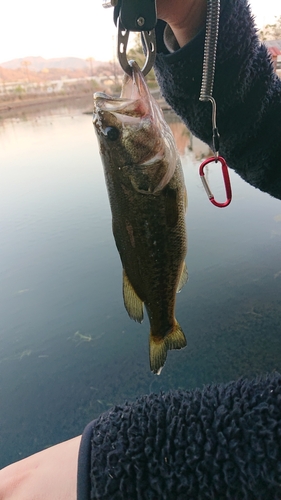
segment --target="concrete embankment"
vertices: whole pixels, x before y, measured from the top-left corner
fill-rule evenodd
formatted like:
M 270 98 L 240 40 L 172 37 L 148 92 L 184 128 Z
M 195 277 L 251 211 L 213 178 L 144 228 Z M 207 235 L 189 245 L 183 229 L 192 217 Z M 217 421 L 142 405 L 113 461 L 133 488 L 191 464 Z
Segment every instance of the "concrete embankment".
M 0 101 L 0 119 L 8 117 L 15 117 L 26 113 L 27 112 L 37 112 L 38 110 L 51 108 L 68 105 L 69 104 L 80 104 L 87 109 L 91 107 L 92 105 L 93 98 L 91 93 L 88 94 L 83 93 L 79 94 L 53 95 L 47 95 L 29 98 L 20 99 L 11 101 Z
M 53 94 L 30 96 L 24 96 L 21 98 L 10 100 L 0 100 L 0 118 L 14 117 L 27 113 L 37 112 L 40 109 L 45 109 L 68 105 L 69 104 L 79 104 L 80 102 L 83 107 L 85 106 L 85 111 L 91 114 L 93 105 L 93 92 L 82 92 L 80 93 L 72 93 L 55 95 Z M 163 110 L 171 109 L 169 105 L 165 101 L 160 94 L 159 90 L 153 90 L 152 93 Z

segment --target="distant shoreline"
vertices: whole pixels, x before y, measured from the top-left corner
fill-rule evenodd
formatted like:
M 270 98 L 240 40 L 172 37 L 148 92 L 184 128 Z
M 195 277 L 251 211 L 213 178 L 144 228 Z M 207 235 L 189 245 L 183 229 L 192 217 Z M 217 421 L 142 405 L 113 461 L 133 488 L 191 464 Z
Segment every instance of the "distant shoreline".
M 43 109 L 52 109 L 56 107 L 73 104 L 77 105 L 78 103 L 81 107 L 85 107 L 85 114 L 92 114 L 93 102 L 93 93 L 89 93 L 81 92 L 83 93 L 78 93 L 62 95 L 47 95 L 2 102 L 0 100 L 0 119 L 11 118 L 20 116 L 26 113 L 36 113 Z M 160 95 L 157 95 L 156 99 L 163 111 L 166 111 L 172 109 Z
M 0 120 L 9 117 L 16 117 L 23 114 L 27 112 L 36 112 L 40 109 L 50 109 L 59 105 L 74 104 L 79 104 L 81 101 L 81 105 L 85 107 L 85 111 L 89 110 L 92 105 L 93 101 L 93 97 L 92 93 L 87 94 L 83 93 L 62 95 L 57 95 L 43 96 L 18 100 L 2 102 L 0 100 Z

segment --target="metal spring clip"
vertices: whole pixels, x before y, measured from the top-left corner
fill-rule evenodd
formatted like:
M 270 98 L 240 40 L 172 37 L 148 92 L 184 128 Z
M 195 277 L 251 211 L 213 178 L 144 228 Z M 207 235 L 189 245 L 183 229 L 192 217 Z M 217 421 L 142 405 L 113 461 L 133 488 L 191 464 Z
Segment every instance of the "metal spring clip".
M 227 164 L 223 157 L 219 156 L 219 134 L 216 122 L 216 102 L 212 95 L 213 89 L 217 44 L 219 23 L 220 5 L 220 0 L 207 0 L 207 10 L 206 33 L 204 50 L 203 71 L 201 90 L 199 99 L 202 101 L 210 101 L 212 106 L 212 119 L 213 141 L 213 146 L 214 156 L 203 161 L 199 168 L 199 174 L 208 197 L 212 204 L 221 208 L 228 206 L 230 204 L 232 197 L 232 193 Z M 205 166 L 212 162 L 221 163 L 222 171 L 226 194 L 226 201 L 222 203 L 215 200 L 213 193 L 212 193 L 205 177 L 204 170 Z
M 103 7 L 114 7 L 114 21 L 118 28 L 118 34 L 117 53 L 119 62 L 122 68 L 127 74 L 131 75 L 131 67 L 127 58 L 127 47 L 130 31 L 141 32 L 142 37 L 145 47 L 146 59 L 142 71 L 144 77 L 150 71 L 154 63 L 156 55 L 156 42 L 155 31 L 154 29 L 157 21 L 156 10 L 156 4 L 155 0 L 103 0 Z

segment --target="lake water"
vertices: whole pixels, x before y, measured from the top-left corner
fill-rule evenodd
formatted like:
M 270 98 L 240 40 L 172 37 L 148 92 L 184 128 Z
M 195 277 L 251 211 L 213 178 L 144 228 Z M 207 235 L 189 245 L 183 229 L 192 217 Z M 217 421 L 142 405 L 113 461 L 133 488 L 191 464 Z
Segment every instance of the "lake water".
M 0 286 L 0 467 L 33 453 L 43 448 L 81 433 L 88 422 L 113 405 L 146 393 L 177 388 L 192 388 L 213 382 L 221 382 L 281 369 L 281 261 L 280 254 L 281 232 L 281 202 L 248 185 L 231 171 L 233 202 L 227 209 L 214 208 L 208 200 L 198 175 L 198 162 L 186 147 L 188 139 L 185 128 L 180 123 L 171 123 L 181 151 L 189 202 L 187 214 L 189 280 L 177 299 L 177 317 L 186 335 L 188 347 L 181 351 L 169 352 L 166 364 L 159 377 L 150 373 L 148 353 L 148 318 L 140 325 L 129 319 L 123 305 L 122 294 L 122 269 L 111 231 L 111 215 L 97 143 L 90 116 L 81 112 L 86 109 L 78 106 L 0 120 L 0 203 L 1 207 Z M 209 170 L 209 179 L 217 198 L 224 198 L 220 169 L 213 165 Z

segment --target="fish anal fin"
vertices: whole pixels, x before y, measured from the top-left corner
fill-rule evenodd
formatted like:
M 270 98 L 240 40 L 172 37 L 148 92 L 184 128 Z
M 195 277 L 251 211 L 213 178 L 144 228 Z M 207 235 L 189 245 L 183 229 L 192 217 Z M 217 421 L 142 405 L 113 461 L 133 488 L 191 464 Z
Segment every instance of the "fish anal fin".
M 128 278 L 126 273 L 123 268 L 123 294 L 124 304 L 130 318 L 141 323 L 143 319 L 143 303 L 136 293 Z
M 180 278 L 177 289 L 177 293 L 179 293 L 182 289 L 186 283 L 188 279 L 188 272 L 185 261 L 183 263 L 182 270 Z
M 174 326 L 173 327 L 171 331 L 166 335 L 165 339 L 164 339 L 167 346 L 167 349 L 171 350 L 176 349 L 180 349 L 185 348 L 187 344 L 185 336 L 183 331 L 181 327 L 177 321 L 175 320 Z
M 150 363 L 150 367 L 152 372 L 158 375 L 160 375 L 162 369 L 165 363 L 167 355 L 167 350 L 178 349 L 182 349 L 187 345 L 185 336 L 178 322 L 175 320 L 174 326 L 171 330 L 165 337 L 161 338 L 155 338 L 150 331 L 149 347 Z

